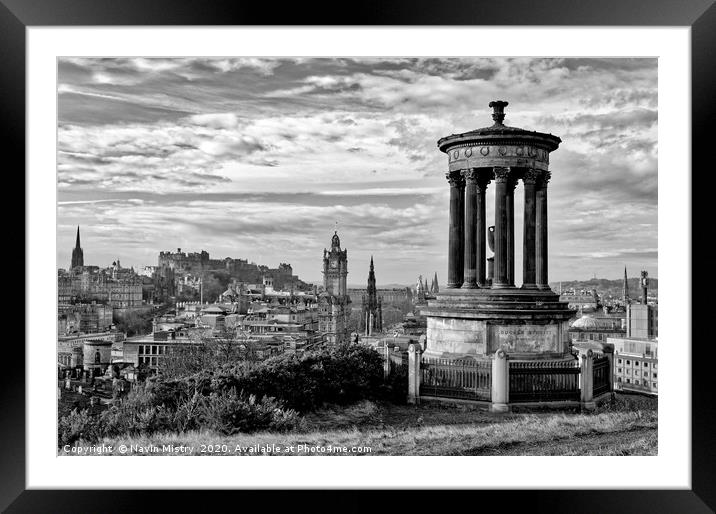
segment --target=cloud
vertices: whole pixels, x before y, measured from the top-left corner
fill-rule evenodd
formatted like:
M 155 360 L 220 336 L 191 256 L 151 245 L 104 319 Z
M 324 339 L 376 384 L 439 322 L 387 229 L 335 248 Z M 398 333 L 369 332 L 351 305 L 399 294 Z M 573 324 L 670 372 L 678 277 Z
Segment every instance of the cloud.
M 300 275 L 320 279 L 317 257 L 328 243 L 336 222 L 354 263 L 367 262 L 372 252 L 385 279 L 413 283 L 417 274 L 446 276 L 448 189 L 445 181 L 446 157 L 435 146 L 440 137 L 493 124 L 487 103 L 499 97 L 509 101 L 506 124 L 558 134 L 564 142 L 550 157 L 553 176 L 550 186 L 551 277 L 567 279 L 595 273 L 615 277 L 627 262 L 657 274 L 657 63 L 656 59 L 400 58 L 127 58 L 65 58 L 58 61 L 58 260 L 65 262 L 77 224 L 81 224 L 88 263 L 122 257 L 122 263 L 154 263 L 158 250 L 176 247 L 211 250 L 212 255 L 291 260 Z M 521 198 L 516 190 L 516 221 L 519 239 Z M 488 194 L 488 224 L 494 206 Z

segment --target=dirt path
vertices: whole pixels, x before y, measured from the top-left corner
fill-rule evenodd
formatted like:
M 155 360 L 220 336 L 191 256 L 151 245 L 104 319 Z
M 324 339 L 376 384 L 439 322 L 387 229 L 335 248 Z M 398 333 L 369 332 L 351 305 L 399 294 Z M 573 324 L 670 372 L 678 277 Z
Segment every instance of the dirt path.
M 657 427 L 636 427 L 628 430 L 612 432 L 587 434 L 544 441 L 531 442 L 525 441 L 472 448 L 463 452 L 455 453 L 455 455 L 479 455 L 483 456 L 492 455 L 506 456 L 513 455 L 519 456 L 542 455 L 657 455 Z

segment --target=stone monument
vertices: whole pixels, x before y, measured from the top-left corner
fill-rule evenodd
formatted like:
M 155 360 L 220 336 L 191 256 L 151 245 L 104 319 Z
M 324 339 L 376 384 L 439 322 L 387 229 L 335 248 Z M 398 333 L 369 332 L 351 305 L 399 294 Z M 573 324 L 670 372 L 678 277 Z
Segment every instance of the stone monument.
M 487 358 L 501 348 L 510 359 L 530 360 L 573 359 L 569 351 L 568 321 L 574 313 L 548 286 L 547 186 L 550 179 L 549 154 L 560 146 L 561 139 L 555 135 L 506 126 L 503 122 L 508 101 L 493 101 L 493 126 L 441 138 L 436 144 L 448 157 L 448 171 L 446 175 L 450 189 L 448 266 L 448 285 L 421 310 L 427 318 L 427 335 L 426 356 L 453 359 L 469 357 Z M 522 283 L 519 287 L 515 285 L 514 243 L 514 190 L 521 183 L 523 187 L 524 205 Z M 494 265 L 486 255 L 486 196 L 489 184 L 494 184 L 494 235 Z

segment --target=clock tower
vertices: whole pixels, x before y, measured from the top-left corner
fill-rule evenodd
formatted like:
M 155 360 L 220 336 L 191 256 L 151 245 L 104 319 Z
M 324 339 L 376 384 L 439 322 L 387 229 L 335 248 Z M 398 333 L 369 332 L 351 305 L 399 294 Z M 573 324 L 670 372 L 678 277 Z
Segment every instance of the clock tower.
M 336 231 L 332 238 L 330 250 L 324 249 L 323 261 L 324 291 L 319 300 L 319 331 L 324 333 L 327 341 L 333 343 L 340 343 L 348 341 L 348 321 L 350 313 L 350 298 L 347 294 L 347 250 L 340 247 L 340 240 Z

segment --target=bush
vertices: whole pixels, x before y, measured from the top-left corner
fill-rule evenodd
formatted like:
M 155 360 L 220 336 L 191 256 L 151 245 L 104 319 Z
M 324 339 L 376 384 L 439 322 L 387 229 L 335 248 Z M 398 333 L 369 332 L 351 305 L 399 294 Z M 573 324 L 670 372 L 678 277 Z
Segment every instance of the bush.
M 61 417 L 58 423 L 58 445 L 61 447 L 67 444 L 72 444 L 82 439 L 92 441 L 96 440 L 98 435 L 97 432 L 96 418 L 92 417 L 87 409 L 79 410 L 74 408 L 68 415 Z
M 71 444 L 81 438 L 89 442 L 104 437 L 146 435 L 158 432 L 179 432 L 209 428 L 228 434 L 261 430 L 290 430 L 301 426 L 302 419 L 298 413 L 314 410 L 326 404 L 346 405 L 362 400 L 383 398 L 393 390 L 383 383 L 383 366 L 381 356 L 372 349 L 358 344 L 351 343 L 330 348 L 307 352 L 301 355 L 283 354 L 259 363 L 242 362 L 215 370 L 207 370 L 179 379 L 166 380 L 160 376 L 148 379 L 142 387 L 134 387 L 123 400 L 93 419 L 87 411 L 76 411 L 60 420 L 59 431 L 61 444 Z M 407 386 L 407 379 L 394 378 L 397 398 Z
M 375 351 L 365 346 L 354 344 L 345 344 L 337 347 L 307 352 L 301 355 L 283 354 L 257 364 L 249 365 L 242 363 L 223 369 L 211 377 L 210 391 L 226 391 L 234 389 L 261 397 L 274 397 L 280 400 L 289 408 L 304 412 L 314 410 L 327 403 L 345 405 L 364 399 L 372 399 L 381 396 L 383 388 L 382 358 Z M 192 376 L 195 381 L 206 383 L 206 373 Z
M 392 371 L 386 382 L 384 397 L 390 401 L 399 404 L 407 404 L 408 386 L 408 366 L 402 366 Z
M 108 409 L 98 416 L 92 416 L 88 410 L 74 410 L 67 416 L 61 417 L 58 426 L 59 447 L 79 441 L 95 442 L 104 437 L 145 436 L 162 432 L 181 432 L 207 428 L 226 434 L 264 430 L 287 431 L 302 426 L 302 419 L 295 410 L 285 409 L 282 403 L 271 397 L 264 397 L 259 400 L 253 395 L 246 396 L 233 390 L 213 392 L 206 397 L 196 390 L 190 397 L 185 394 L 168 394 L 175 391 L 185 391 L 182 383 L 150 384 L 144 388 L 134 388 L 124 401 Z
M 297 412 L 293 410 L 284 410 L 281 404 L 271 397 L 263 397 L 259 402 L 253 394 L 246 397 L 242 394 L 237 394 L 235 388 L 226 393 L 213 393 L 205 398 L 202 412 L 206 426 L 229 436 L 238 432 L 248 432 L 265 429 L 281 431 L 297 428 L 300 424 L 300 418 Z

